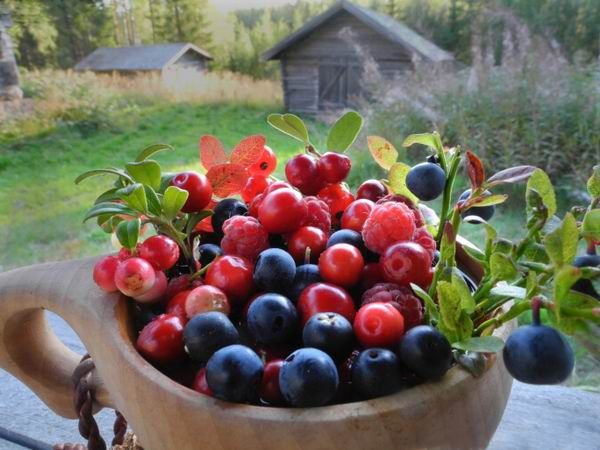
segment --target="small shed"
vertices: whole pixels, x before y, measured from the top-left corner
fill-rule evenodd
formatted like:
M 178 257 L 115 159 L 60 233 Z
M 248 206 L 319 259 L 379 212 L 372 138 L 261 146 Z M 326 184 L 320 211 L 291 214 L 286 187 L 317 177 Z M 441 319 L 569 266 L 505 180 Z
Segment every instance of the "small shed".
M 280 60 L 286 110 L 314 114 L 321 110 L 351 106 L 352 98 L 361 93 L 363 60 L 357 52 L 355 42 L 375 60 L 382 75 L 391 79 L 414 67 L 414 57 L 418 56 L 423 62 L 453 65 L 454 57 L 411 29 L 389 16 L 352 3 L 346 0 L 342 0 L 320 15 L 312 19 L 299 29 L 262 54 L 262 60 Z M 343 37 L 341 30 L 350 29 L 353 43 Z
M 152 73 L 161 74 L 165 82 L 188 78 L 192 79 L 206 72 L 208 60 L 212 60 L 211 55 L 206 51 L 190 43 L 168 43 L 170 44 L 145 45 L 111 48 L 103 47 L 95 50 L 73 67 L 77 71 L 90 71 L 102 73 L 118 73 L 124 75 L 134 75 L 140 73 Z

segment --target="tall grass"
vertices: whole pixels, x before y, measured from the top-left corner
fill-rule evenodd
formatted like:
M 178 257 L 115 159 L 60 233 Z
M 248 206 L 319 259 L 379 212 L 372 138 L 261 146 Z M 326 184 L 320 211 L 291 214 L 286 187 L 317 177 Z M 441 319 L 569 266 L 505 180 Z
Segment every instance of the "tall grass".
M 25 100 L 18 110 L 14 108 L 9 112 L 0 110 L 0 145 L 4 142 L 26 141 L 29 137 L 48 134 L 60 127 L 74 128 L 83 136 L 89 136 L 102 129 L 118 129 L 124 120 L 135 116 L 146 106 L 184 102 L 204 105 L 228 103 L 271 110 L 280 108 L 282 101 L 282 91 L 279 83 L 271 80 L 255 80 L 247 76 L 225 72 L 210 72 L 200 76 L 171 76 L 163 78 L 158 74 L 143 74 L 134 76 L 106 75 L 55 70 L 25 71 L 21 77 Z

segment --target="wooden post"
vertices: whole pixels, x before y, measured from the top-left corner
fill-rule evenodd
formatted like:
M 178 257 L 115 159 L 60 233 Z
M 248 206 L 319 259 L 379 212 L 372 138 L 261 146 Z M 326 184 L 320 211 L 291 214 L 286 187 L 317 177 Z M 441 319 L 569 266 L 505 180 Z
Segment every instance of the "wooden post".
M 10 13 L 7 7 L 0 1 L 0 100 L 5 100 L 9 101 L 22 99 L 23 93 L 20 87 L 19 74 L 13 51 L 13 45 L 12 40 L 7 30 L 12 24 Z

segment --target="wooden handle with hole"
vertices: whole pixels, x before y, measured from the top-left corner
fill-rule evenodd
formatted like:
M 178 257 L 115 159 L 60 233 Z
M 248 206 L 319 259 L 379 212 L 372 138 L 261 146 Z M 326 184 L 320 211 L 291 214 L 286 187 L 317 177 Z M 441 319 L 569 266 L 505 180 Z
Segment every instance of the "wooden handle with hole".
M 118 295 L 103 294 L 95 286 L 92 279 L 93 265 L 97 258 L 30 266 L 0 274 L 0 367 L 16 377 L 25 384 L 56 413 L 66 418 L 76 418 L 73 402 L 73 388 L 71 376 L 81 357 L 63 344 L 56 336 L 46 320 L 44 310 L 52 311 L 66 320 L 79 336 L 89 350 L 92 338 L 101 334 L 102 323 L 98 322 L 101 303 L 118 303 Z M 92 383 L 98 408 L 112 404 L 103 385 L 94 372 Z

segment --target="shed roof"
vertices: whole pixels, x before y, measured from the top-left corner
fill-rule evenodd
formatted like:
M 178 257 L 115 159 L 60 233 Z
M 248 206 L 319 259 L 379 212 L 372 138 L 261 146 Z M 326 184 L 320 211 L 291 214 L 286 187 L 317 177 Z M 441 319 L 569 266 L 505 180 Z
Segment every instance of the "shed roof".
M 433 43 L 406 26 L 389 16 L 352 3 L 346 0 L 341 0 L 319 16 L 314 17 L 303 26 L 285 38 L 273 47 L 265 52 L 260 56 L 264 60 L 278 59 L 284 51 L 304 38 L 313 31 L 342 11 L 345 11 L 376 31 L 389 40 L 410 50 L 433 62 L 450 61 L 455 59 L 452 54 L 440 48 Z
M 98 48 L 75 65 L 74 70 L 111 71 L 137 71 L 160 70 L 176 61 L 184 54 L 191 49 L 203 58 L 212 59 L 209 53 L 202 49 L 190 43 L 170 43 L 168 44 L 146 45 L 111 48 L 104 47 Z

